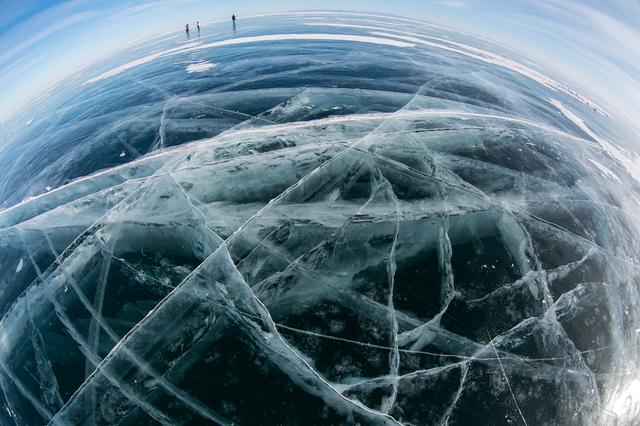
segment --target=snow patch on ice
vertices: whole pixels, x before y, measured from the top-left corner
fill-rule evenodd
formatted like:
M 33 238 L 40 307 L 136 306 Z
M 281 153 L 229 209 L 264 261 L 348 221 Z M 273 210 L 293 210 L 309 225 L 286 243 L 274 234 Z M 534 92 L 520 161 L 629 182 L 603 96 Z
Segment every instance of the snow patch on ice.
M 217 66 L 218 64 L 211 63 L 204 61 L 206 62 L 202 62 L 191 64 L 190 64 L 186 67 L 186 71 L 189 73 L 203 72 L 213 68 Z
M 15 272 L 17 273 L 21 271 L 23 269 L 24 263 L 23 259 L 21 257 L 16 267 L 16 268 Z
M 384 45 L 399 47 L 415 47 L 415 44 L 387 38 L 364 36 L 345 34 L 277 34 L 238 38 L 219 41 L 196 46 L 185 51 L 192 51 L 225 46 L 259 42 L 274 41 L 303 40 L 322 41 L 346 41 Z

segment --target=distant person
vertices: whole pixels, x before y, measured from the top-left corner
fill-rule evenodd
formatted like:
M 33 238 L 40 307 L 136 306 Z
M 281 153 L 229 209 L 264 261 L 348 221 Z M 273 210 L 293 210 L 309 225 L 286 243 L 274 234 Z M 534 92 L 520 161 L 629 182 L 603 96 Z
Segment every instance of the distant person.
M 185 27 L 185 31 L 188 39 L 189 37 L 189 24 L 186 24 Z
M 199 21 L 197 21 L 197 31 L 200 32 L 200 28 Z
M 236 17 L 234 13 L 232 16 L 232 21 L 235 22 L 236 21 Z

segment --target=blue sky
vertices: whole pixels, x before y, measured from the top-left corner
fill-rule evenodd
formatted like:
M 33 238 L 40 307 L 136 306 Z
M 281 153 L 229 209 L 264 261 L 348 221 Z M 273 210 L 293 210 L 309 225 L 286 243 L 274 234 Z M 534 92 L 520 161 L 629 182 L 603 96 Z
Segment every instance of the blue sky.
M 186 22 L 227 19 L 233 12 L 240 16 L 305 9 L 334 9 L 389 13 L 420 19 L 459 29 L 500 42 L 539 62 L 547 65 L 602 99 L 622 116 L 636 123 L 640 122 L 640 0 L 613 1 L 541 0 L 536 1 L 470 0 L 397 0 L 393 1 L 333 0 L 298 2 L 279 0 L 245 1 L 207 0 L 22 0 L 17 2 L 0 0 L 0 123 L 7 120 L 16 110 L 58 81 L 130 42 L 153 35 L 182 28 Z

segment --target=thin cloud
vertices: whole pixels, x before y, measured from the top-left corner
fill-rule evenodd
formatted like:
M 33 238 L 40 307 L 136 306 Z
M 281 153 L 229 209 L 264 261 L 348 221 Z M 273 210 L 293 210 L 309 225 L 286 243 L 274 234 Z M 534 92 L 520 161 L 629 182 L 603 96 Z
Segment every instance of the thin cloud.
M 94 12 L 84 12 L 69 16 L 48 26 L 43 30 L 34 34 L 8 49 L 4 50 L 0 55 L 0 62 L 4 62 L 16 56 L 18 56 L 24 51 L 32 47 L 37 43 L 71 26 L 88 21 L 89 20 L 99 15 Z
M 443 6 L 454 8 L 462 8 L 466 9 L 471 7 L 471 3 L 465 0 L 438 0 L 437 3 Z

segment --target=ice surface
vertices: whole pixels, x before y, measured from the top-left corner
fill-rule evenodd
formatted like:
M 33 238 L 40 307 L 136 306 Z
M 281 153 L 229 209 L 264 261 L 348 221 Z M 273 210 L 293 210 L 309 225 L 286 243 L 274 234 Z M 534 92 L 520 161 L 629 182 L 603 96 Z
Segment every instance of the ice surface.
M 602 117 L 573 96 L 492 62 L 426 45 L 421 47 L 365 41 L 373 17 L 341 14 L 340 34 L 306 34 L 292 14 L 275 29 L 269 17 L 239 37 L 178 46 L 164 39 L 72 81 L 65 90 L 83 89 L 74 104 L 29 127 L 50 129 L 49 138 L 0 151 L 8 165 L 0 185 L 5 210 L 0 211 L 0 423 L 5 424 L 529 424 L 599 424 L 638 420 L 639 412 L 617 401 L 637 387 L 640 318 L 637 199 L 638 183 L 621 160 L 610 154 L 613 142 L 595 130 Z M 387 32 L 402 26 L 414 34 L 443 40 L 456 35 L 409 21 L 391 20 Z M 185 64 L 215 64 L 208 72 L 185 73 Z M 18 159 L 34 165 L 30 175 L 23 175 Z M 52 155 L 54 165 L 39 159 L 35 153 Z M 36 136 L 28 131 L 15 144 Z M 45 193 L 42 182 L 56 187 Z

